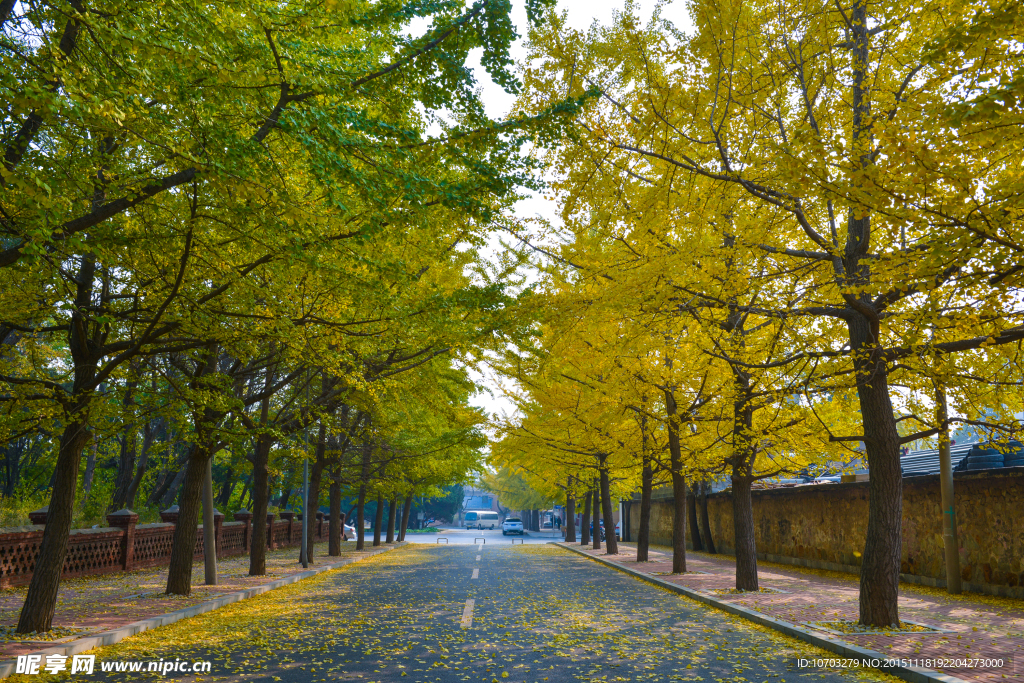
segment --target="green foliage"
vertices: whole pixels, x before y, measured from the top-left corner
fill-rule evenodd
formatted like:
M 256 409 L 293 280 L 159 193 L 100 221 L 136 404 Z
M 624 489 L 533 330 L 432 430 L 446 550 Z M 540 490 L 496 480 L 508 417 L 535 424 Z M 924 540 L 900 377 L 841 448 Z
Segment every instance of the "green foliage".
M 10 104 L 0 121 L 3 150 L 0 239 L 2 438 L 33 438 L 32 448 L 8 449 L 8 460 L 26 465 L 11 471 L 8 495 L 34 501 L 57 464 L 56 439 L 81 420 L 99 445 L 90 494 L 75 523 L 101 523 L 110 505 L 124 505 L 135 473 L 132 506 L 148 519 L 177 496 L 176 477 L 196 448 L 214 452 L 214 484 L 228 512 L 251 503 L 252 453 L 260 436 L 274 441 L 268 469 L 276 502 L 296 486 L 304 459 L 323 465 L 321 501 L 335 477 L 350 495 L 361 483 L 372 497 L 437 496 L 471 478 L 481 465 L 483 416 L 467 404 L 474 387 L 465 370 L 489 349 L 528 328 L 515 256 L 489 263 L 478 253 L 492 231 L 514 222 L 507 213 L 522 188 L 536 186 L 537 163 L 521 149 L 531 139 L 554 136 L 579 105 L 578 98 L 554 104 L 541 114 L 494 122 L 486 116 L 468 60 L 476 51 L 490 77 L 511 92 L 518 89 L 507 51 L 517 36 L 507 1 L 226 3 L 214 12 L 174 0 L 167 2 L 16 4 L 0 33 L 0 90 Z M 550 0 L 531 0 L 528 21 L 539 24 Z M 75 453 L 79 501 L 84 497 L 84 464 Z M 326 443 L 317 456 L 316 431 L 322 424 Z

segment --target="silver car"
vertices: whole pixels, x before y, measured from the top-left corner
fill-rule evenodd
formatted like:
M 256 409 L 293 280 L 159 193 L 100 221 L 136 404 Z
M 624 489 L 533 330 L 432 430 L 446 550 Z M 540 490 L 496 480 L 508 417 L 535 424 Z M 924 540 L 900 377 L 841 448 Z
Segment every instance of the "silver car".
M 524 526 L 520 518 L 509 517 L 511 518 L 506 518 L 502 525 L 503 536 L 506 536 L 510 534 L 524 535 Z

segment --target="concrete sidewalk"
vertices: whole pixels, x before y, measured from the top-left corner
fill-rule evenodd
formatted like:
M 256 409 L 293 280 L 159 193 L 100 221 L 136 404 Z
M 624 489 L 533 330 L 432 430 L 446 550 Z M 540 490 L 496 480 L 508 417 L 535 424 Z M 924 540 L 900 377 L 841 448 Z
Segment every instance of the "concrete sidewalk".
M 772 592 L 733 594 L 728 592 L 735 587 L 735 562 L 733 557 L 687 551 L 687 575 L 671 575 L 671 549 L 651 548 L 648 563 L 636 563 L 635 544 L 619 543 L 619 555 L 609 556 L 604 548 L 598 551 L 575 544 L 564 544 L 574 549 L 632 571 L 704 594 L 719 601 L 743 607 L 788 624 L 888 656 L 910 659 L 1004 659 L 1003 668 L 929 667 L 964 680 L 991 683 L 1013 680 L 1024 681 L 1024 601 L 977 594 L 950 595 L 941 589 L 901 583 L 900 619 L 938 629 L 924 632 L 855 634 L 830 632 L 814 622 L 857 621 L 859 579 L 856 575 L 759 562 L 759 586 Z

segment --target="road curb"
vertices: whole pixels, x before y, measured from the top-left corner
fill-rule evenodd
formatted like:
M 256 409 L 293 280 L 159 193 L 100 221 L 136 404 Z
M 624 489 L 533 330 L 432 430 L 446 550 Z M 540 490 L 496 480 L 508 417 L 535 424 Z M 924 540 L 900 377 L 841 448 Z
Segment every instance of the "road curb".
M 245 600 L 326 572 L 388 552 L 406 544 L 404 540 L 390 547 L 378 550 L 368 550 L 364 556 L 357 558 L 346 558 L 334 563 L 295 573 L 259 586 L 230 593 L 208 601 L 183 609 L 134 622 L 121 627 L 25 654 L 41 655 L 44 662 L 47 655 L 58 654 L 70 657 L 96 648 L 112 645 L 124 639 L 152 629 L 206 613 L 228 605 Z M 0 661 L 0 679 L 6 678 L 15 673 L 17 659 Z
M 552 544 L 639 579 L 723 611 L 775 630 L 846 658 L 855 659 L 870 666 L 873 660 L 885 660 L 889 657 L 879 652 L 853 645 L 837 638 L 831 638 L 782 620 L 776 619 L 733 603 L 720 600 L 686 587 L 675 584 L 622 565 L 613 561 L 592 555 L 565 543 L 556 542 Z M 872 666 L 877 669 L 912 683 L 970 683 L 954 676 L 927 669 L 899 666 L 888 667 Z

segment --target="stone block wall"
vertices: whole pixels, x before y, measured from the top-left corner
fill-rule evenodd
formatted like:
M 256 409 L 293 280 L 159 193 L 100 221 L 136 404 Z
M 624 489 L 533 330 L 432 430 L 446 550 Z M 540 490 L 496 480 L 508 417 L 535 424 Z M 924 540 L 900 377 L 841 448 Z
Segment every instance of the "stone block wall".
M 752 493 L 758 555 L 770 560 L 856 571 L 861 562 L 867 524 L 869 482 L 859 482 L 756 491 Z M 1005 469 L 955 474 L 954 486 L 962 578 L 969 589 L 1024 598 L 1024 468 Z M 945 574 L 939 475 L 904 478 L 901 570 L 907 579 L 944 586 Z M 708 506 L 713 537 L 719 551 L 732 554 L 734 545 L 731 491 L 709 495 Z M 656 495 L 651 511 L 651 538 L 653 544 L 670 545 L 672 533 L 672 499 Z M 639 505 L 634 502 L 630 521 L 638 525 Z

